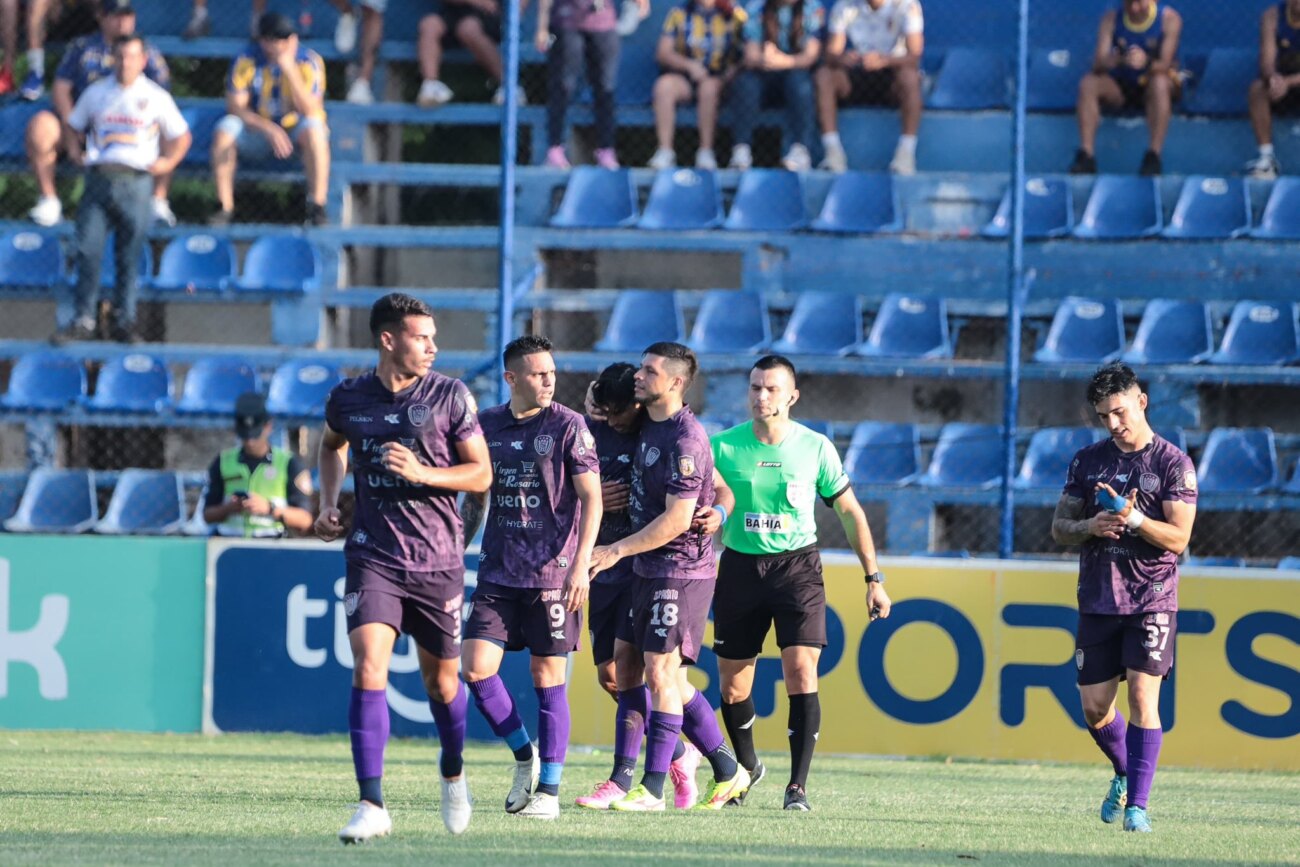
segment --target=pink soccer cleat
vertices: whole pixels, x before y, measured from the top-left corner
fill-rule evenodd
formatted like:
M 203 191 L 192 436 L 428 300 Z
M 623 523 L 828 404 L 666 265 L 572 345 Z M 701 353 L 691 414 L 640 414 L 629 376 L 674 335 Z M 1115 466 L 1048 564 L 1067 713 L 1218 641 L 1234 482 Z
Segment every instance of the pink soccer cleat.
M 670 765 L 669 775 L 674 789 L 674 808 L 683 810 L 690 809 L 696 804 L 699 798 L 699 791 L 696 782 L 696 773 L 703 755 L 689 741 L 682 756 Z
M 623 799 L 628 793 L 611 780 L 605 780 L 597 786 L 591 794 L 578 797 L 575 801 L 576 806 L 596 810 L 608 810 L 613 802 Z

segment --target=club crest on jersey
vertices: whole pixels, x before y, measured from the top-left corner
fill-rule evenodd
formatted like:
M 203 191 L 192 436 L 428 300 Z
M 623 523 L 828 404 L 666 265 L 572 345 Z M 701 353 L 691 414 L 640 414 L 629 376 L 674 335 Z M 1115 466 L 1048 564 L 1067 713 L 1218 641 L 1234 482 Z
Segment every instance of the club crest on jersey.
M 431 414 L 431 408 L 424 404 L 415 404 L 408 407 L 408 417 L 410 421 L 414 426 L 419 427 L 423 426 L 428 420 Z
M 1183 480 L 1183 486 L 1186 490 L 1191 491 L 1197 490 L 1197 479 L 1195 471 L 1191 470 L 1184 471 Z
M 1159 477 L 1153 473 L 1144 473 L 1140 476 L 1139 483 L 1141 491 L 1147 494 L 1152 494 L 1159 488 Z
M 682 477 L 690 477 L 695 474 L 696 468 L 694 457 L 689 455 L 681 455 L 678 460 L 678 471 Z
M 590 449 L 595 447 L 595 441 L 593 436 L 588 430 L 584 429 L 581 434 L 580 438 L 583 446 L 586 448 Z
M 464 395 L 464 401 L 467 413 L 477 414 L 478 408 L 475 397 L 467 389 Z
M 656 447 L 651 447 L 646 454 L 645 459 L 645 466 L 651 466 L 655 464 L 660 456 L 660 450 Z
M 554 445 L 554 440 L 552 436 L 548 435 L 538 435 L 533 442 L 533 447 L 536 453 L 540 456 L 545 456 L 550 453 Z

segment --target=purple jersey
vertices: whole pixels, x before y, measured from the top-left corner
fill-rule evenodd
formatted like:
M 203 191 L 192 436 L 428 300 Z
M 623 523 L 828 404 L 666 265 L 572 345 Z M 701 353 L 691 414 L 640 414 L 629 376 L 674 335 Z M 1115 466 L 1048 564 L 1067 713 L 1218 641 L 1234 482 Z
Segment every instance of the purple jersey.
M 348 439 L 351 449 L 355 490 L 355 509 L 352 529 L 344 548 L 348 560 L 376 563 L 396 570 L 430 572 L 463 568 L 463 528 L 456 505 L 457 492 L 410 483 L 383 468 L 379 458 L 382 445 L 397 441 L 409 448 L 423 465 L 445 468 L 460 463 L 456 444 L 481 434 L 474 400 L 464 383 L 433 371 L 400 394 L 389 391 L 372 371 L 341 383 L 331 391 L 325 407 L 328 426 Z
M 601 32 L 615 30 L 618 14 L 614 0 L 555 0 L 551 9 L 550 28 L 553 32 L 568 31 Z
M 1144 612 L 1177 610 L 1178 556 L 1151 544 L 1129 531 L 1117 540 L 1094 537 L 1082 543 L 1078 589 L 1079 612 L 1086 614 L 1124 615 Z M 1136 508 L 1148 517 L 1164 522 L 1163 502 L 1175 501 L 1193 504 L 1197 502 L 1196 470 L 1189 456 L 1156 434 L 1151 444 L 1137 452 L 1123 453 L 1110 438 L 1081 449 L 1072 461 L 1063 494 L 1085 502 L 1084 518 L 1090 518 L 1102 510 L 1093 491 L 1099 482 L 1106 482 L 1122 497 L 1137 491 Z
M 696 498 L 696 507 L 712 505 L 714 496 L 712 451 L 709 438 L 689 407 L 684 407 L 676 414 L 662 423 L 647 418 L 642 424 L 638 449 L 633 459 L 630 508 L 633 529 L 639 531 L 665 511 L 667 497 Z M 652 578 L 706 579 L 716 575 L 711 536 L 694 530 L 689 530 L 657 549 L 636 555 L 633 569 L 638 576 Z
M 639 439 L 637 433 L 621 434 L 604 421 L 588 419 L 587 423 L 594 438 L 599 459 L 602 482 L 630 483 L 633 459 Z M 609 545 L 632 534 L 633 530 L 629 511 L 625 509 L 617 511 L 604 511 L 597 541 L 601 545 Z M 630 578 L 632 574 L 632 558 L 624 558 L 613 567 L 598 574 L 594 583 L 619 583 Z
M 484 409 L 479 416 L 493 464 L 493 478 L 477 580 L 517 588 L 562 588 L 577 548 L 581 508 L 570 476 L 599 472 L 595 443 L 581 415 L 554 402 L 529 418 L 516 419 L 507 404 Z

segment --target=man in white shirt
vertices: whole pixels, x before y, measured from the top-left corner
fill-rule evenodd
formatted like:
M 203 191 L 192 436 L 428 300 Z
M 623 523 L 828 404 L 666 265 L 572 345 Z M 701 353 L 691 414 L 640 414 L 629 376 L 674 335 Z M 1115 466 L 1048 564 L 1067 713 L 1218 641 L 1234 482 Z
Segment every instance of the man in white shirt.
M 922 108 L 919 64 L 924 45 L 922 8 L 919 0 L 839 0 L 831 10 L 824 60 L 816 75 L 817 105 L 825 155 L 821 168 L 839 173 L 848 170 L 847 156 L 838 133 L 837 107 L 842 102 L 854 104 L 899 105 L 902 132 L 889 170 L 905 176 L 915 173 L 915 153 Z
M 98 80 L 83 92 L 66 121 L 69 158 L 86 167 L 84 193 L 77 213 L 76 234 L 77 279 L 74 320 L 53 334 L 54 343 L 95 337 L 102 252 L 108 231 L 114 231 L 116 275 L 110 300 L 112 308 L 109 333 L 113 340 L 138 342 L 135 319 L 139 256 L 151 219 L 151 194 L 154 177 L 172 172 L 189 149 L 192 134 L 169 92 L 142 75 L 147 58 L 143 38 L 130 33 L 114 41 L 115 77 Z

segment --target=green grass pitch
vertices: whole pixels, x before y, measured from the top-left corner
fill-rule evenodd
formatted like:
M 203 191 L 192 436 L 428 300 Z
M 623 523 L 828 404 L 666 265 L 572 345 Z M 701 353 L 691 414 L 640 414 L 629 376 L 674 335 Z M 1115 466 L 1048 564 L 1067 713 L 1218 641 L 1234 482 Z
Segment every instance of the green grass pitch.
M 1155 782 L 1151 812 L 1155 834 L 1135 835 L 1101 823 L 1096 815 L 1110 775 L 1102 762 L 1087 766 L 884 760 L 820 756 L 810 779 L 811 814 L 786 814 L 779 809 L 788 758 L 768 754 L 769 776 L 745 807 L 716 813 L 621 815 L 566 808 L 557 823 L 539 823 L 504 814 L 502 807 L 512 763 L 505 747 L 471 746 L 466 761 L 477 808 L 469 832 L 454 839 L 443 830 L 437 809 L 437 745 L 423 740 L 393 740 L 388 749 L 385 794 L 396 825 L 393 836 L 358 847 L 340 845 L 335 834 L 348 818 L 355 791 L 346 736 L 235 735 L 204 736 L 0 731 L 0 864 L 74 864 L 200 865 L 289 864 L 692 864 L 713 863 L 837 865 L 910 864 L 1193 865 L 1297 862 L 1300 857 L 1300 774 L 1161 770 Z M 567 805 L 605 776 L 610 760 L 607 751 L 571 753 L 561 795 Z

